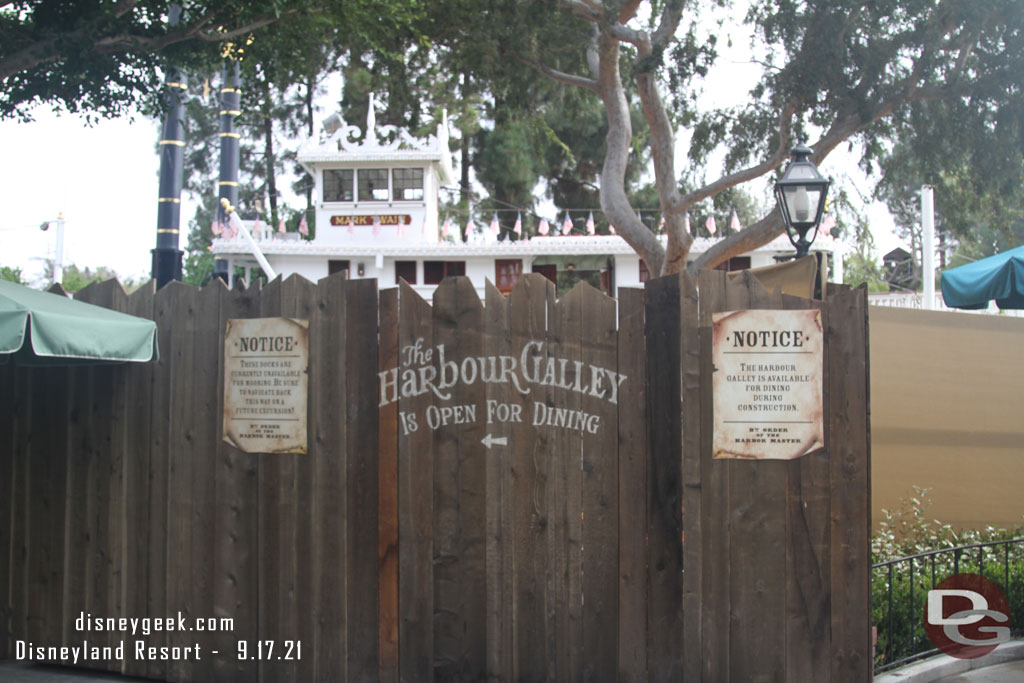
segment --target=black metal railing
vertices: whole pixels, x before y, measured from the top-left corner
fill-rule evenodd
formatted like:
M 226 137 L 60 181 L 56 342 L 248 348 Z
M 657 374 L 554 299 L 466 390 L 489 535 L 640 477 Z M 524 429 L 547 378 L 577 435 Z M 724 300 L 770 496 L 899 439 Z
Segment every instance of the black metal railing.
M 976 573 L 996 583 L 1004 591 L 1010 606 L 1010 629 L 1016 634 L 1024 630 L 1024 537 L 1007 540 L 980 543 L 936 550 L 877 563 L 872 566 L 872 615 L 877 634 L 875 653 L 875 674 L 879 673 L 937 653 L 924 630 L 924 611 L 928 592 L 944 579 L 958 573 Z

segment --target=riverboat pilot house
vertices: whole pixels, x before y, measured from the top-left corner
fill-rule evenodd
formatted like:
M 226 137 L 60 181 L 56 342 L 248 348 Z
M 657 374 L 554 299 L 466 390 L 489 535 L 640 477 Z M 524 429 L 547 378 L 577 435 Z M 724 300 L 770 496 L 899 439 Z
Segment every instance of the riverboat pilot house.
M 539 272 L 555 282 L 561 295 L 582 278 L 614 297 L 617 287 L 642 285 L 648 274 L 641 259 L 618 235 L 562 234 L 561 225 L 552 225 L 551 236 L 534 235 L 502 240 L 489 226 L 481 225 L 464 242 L 466 219 L 439 215 L 439 189 L 455 184 L 446 116 L 438 126 L 435 135 L 420 140 L 393 126 L 376 126 L 371 99 L 365 137 L 357 126 L 343 124 L 337 114 L 326 121 L 323 135 L 308 140 L 296 158 L 315 180 L 315 230 L 313 239 L 302 239 L 299 234 L 252 230 L 258 247 L 276 272 L 286 276 L 297 273 L 314 282 L 338 271 L 347 271 L 350 278 L 376 278 L 382 286 L 392 286 L 402 278 L 427 299 L 445 276 L 468 275 L 482 297 L 487 279 L 507 294 L 524 273 Z M 784 236 L 722 265 L 727 270 L 774 265 L 776 257 L 792 255 L 792 247 Z M 238 237 L 214 239 L 212 251 L 220 259 L 226 259 L 232 276 L 236 267 L 257 268 L 251 245 Z M 818 237 L 814 250 L 829 253 L 839 245 L 829 237 Z M 697 237 L 691 253 L 695 258 L 718 239 Z M 833 278 L 841 282 L 841 272 L 833 272 Z

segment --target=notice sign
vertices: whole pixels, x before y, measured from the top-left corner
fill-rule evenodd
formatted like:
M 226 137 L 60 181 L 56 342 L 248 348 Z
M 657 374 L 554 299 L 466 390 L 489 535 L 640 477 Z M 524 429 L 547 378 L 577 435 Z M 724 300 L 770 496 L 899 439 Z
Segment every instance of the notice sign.
M 745 310 L 713 314 L 713 399 L 714 421 L 713 457 L 718 458 L 776 459 L 787 460 L 797 458 L 822 447 L 824 442 L 822 385 L 823 341 L 820 310 Z
M 246 453 L 307 453 L 307 405 L 308 321 L 288 318 L 261 318 L 257 319 L 230 319 L 227 324 L 224 355 L 224 390 L 223 439 Z

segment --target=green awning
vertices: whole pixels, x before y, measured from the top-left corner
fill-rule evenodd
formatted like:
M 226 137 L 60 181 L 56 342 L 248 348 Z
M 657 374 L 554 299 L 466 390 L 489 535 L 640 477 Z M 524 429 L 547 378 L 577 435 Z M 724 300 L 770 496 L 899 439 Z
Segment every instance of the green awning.
M 148 362 L 156 357 L 156 322 L 70 299 L 63 295 L 44 292 L 6 281 L 0 281 L 0 361 L 13 356 L 18 363 L 29 365 L 59 365 L 106 362 Z
M 988 307 L 990 301 L 995 300 L 1000 309 L 1024 309 L 1024 246 L 1019 246 L 1007 251 L 961 266 L 944 271 L 941 276 L 941 289 L 946 306 L 970 310 L 984 309 Z

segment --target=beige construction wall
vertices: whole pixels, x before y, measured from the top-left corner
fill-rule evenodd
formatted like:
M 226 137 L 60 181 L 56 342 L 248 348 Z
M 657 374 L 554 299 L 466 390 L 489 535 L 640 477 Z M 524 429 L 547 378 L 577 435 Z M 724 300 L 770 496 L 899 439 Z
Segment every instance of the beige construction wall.
M 883 508 L 897 508 L 901 498 L 911 496 L 913 485 L 931 488 L 928 516 L 961 528 L 979 528 L 989 525 L 1010 527 L 1023 523 L 1024 507 L 1024 319 L 987 315 L 928 311 L 872 306 L 869 313 L 873 523 L 877 526 Z

